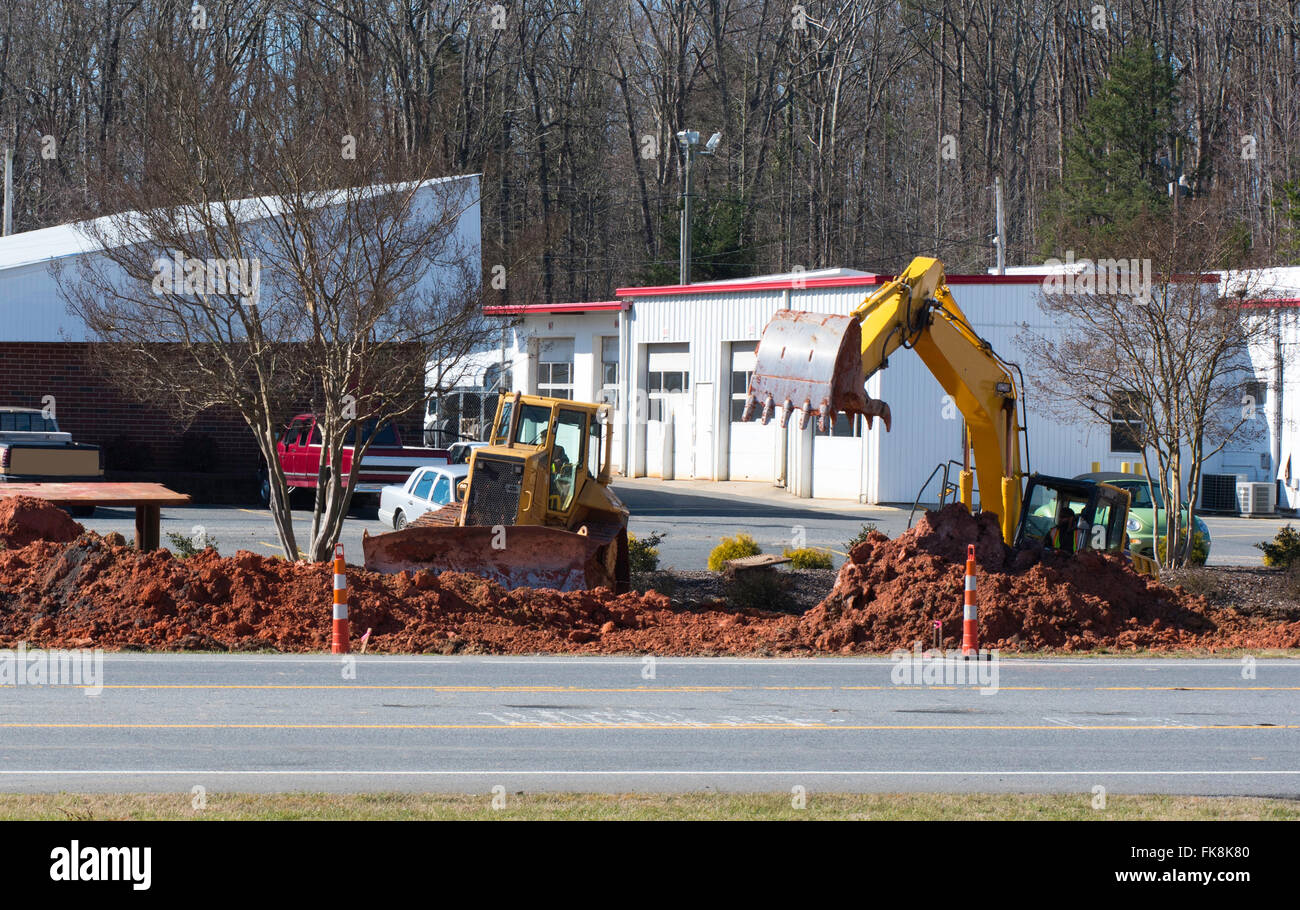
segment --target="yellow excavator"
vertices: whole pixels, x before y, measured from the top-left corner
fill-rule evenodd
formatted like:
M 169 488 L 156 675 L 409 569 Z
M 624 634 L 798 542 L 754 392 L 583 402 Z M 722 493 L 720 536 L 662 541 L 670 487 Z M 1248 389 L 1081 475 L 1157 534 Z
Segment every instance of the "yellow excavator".
M 757 411 L 766 424 L 780 407 L 783 427 L 795 411 L 802 411 L 799 427 L 803 430 L 814 415 L 823 431 L 838 413 L 862 414 L 868 425 L 878 416 L 889 430 L 893 419 L 887 404 L 866 394 L 865 383 L 901 347 L 914 349 L 964 417 L 966 428 L 957 494 L 968 510 L 974 508 L 975 483 L 978 478 L 981 510 L 996 514 L 1006 544 L 1019 547 L 1039 545 L 1075 552 L 1090 550 L 1121 554 L 1127 550 L 1126 527 L 1129 499 L 1127 492 L 1109 484 L 1024 473 L 1021 461 L 1021 397 L 1018 367 L 1002 359 L 973 328 L 947 288 L 943 264 L 937 259 L 917 256 L 898 277 L 879 288 L 848 316 L 781 309 L 772 317 L 762 334 L 742 420 L 751 420 Z M 1139 573 L 1156 574 L 1156 562 L 1133 553 L 1130 557 Z
M 628 511 L 610 487 L 613 428 L 608 405 L 518 394 L 500 396 L 489 440 L 472 451 L 467 478 L 459 483 L 456 502 L 427 513 L 401 530 L 362 538 L 365 568 L 383 572 L 423 570 L 467 572 L 491 579 L 510 589 L 522 587 L 582 590 L 605 586 L 624 593 L 630 582 L 627 529 Z

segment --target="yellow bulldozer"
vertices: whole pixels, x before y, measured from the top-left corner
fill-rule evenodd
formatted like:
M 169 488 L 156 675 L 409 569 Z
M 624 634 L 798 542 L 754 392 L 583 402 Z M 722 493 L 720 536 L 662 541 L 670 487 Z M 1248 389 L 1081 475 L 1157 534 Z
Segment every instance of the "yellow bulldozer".
M 967 509 L 973 509 L 975 482 L 978 478 L 981 510 L 997 515 L 1004 540 L 1009 546 L 1049 546 L 1074 553 L 1090 550 L 1119 554 L 1127 551 L 1126 527 L 1129 499 L 1127 492 L 1109 484 L 1025 473 L 1021 457 L 1023 382 L 1018 366 L 1001 358 L 973 328 L 948 289 L 943 265 L 938 259 L 917 256 L 899 276 L 878 289 L 849 315 L 778 310 L 762 333 L 742 421 L 759 415 L 766 424 L 780 407 L 782 426 L 799 410 L 801 430 L 815 416 L 824 430 L 839 412 L 863 415 L 869 427 L 876 416 L 890 429 L 892 416 L 886 403 L 866 395 L 865 382 L 901 347 L 914 349 L 964 417 L 966 431 L 957 493 Z M 1139 573 L 1156 574 L 1158 565 L 1148 557 L 1128 554 Z
M 473 449 L 467 478 L 459 484 L 457 501 L 420 517 L 402 530 L 362 538 L 365 568 L 383 572 L 423 570 L 467 572 L 494 580 L 510 589 L 521 587 L 579 590 L 606 587 L 625 593 L 630 581 L 627 528 L 628 511 L 610 488 L 613 428 L 608 405 L 518 394 L 500 396 L 487 445 Z

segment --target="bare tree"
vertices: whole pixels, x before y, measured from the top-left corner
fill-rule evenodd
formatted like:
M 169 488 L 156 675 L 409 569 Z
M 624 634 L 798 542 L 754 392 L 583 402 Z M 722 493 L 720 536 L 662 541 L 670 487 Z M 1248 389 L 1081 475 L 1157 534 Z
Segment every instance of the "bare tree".
M 1232 443 L 1242 443 L 1262 431 L 1244 385 L 1253 376 L 1249 350 L 1269 332 L 1268 321 L 1223 294 L 1222 270 L 1241 264 L 1241 239 L 1205 206 L 1187 210 L 1168 232 L 1149 224 L 1137 226 L 1115 243 L 1124 258 L 1091 260 L 1079 274 L 1049 279 L 1039 304 L 1054 326 L 1048 330 L 1026 328 L 1024 342 L 1034 355 L 1029 369 L 1041 401 L 1063 419 L 1087 418 L 1117 429 L 1142 456 L 1147 476 L 1161 485 L 1157 495 L 1165 514 L 1166 566 L 1186 565 L 1191 557 L 1196 499 L 1206 461 Z M 1238 294 L 1249 295 L 1249 282 L 1244 278 L 1235 286 Z
M 286 479 L 276 453 L 277 434 L 291 409 L 308 400 L 317 415 L 323 449 L 307 557 L 328 559 L 348 510 L 364 453 L 375 436 L 364 429 L 390 423 L 423 406 L 428 356 L 454 357 L 468 352 L 480 339 L 478 250 L 457 248 L 459 218 L 474 202 L 467 181 L 429 178 L 428 163 L 370 140 L 370 111 L 362 104 L 341 120 L 319 116 L 315 106 L 349 98 L 346 85 L 330 84 L 327 70 L 299 68 L 292 83 L 268 79 L 255 66 L 230 67 L 201 40 L 150 67 L 161 104 L 150 116 L 150 152 L 141 163 L 142 180 L 124 187 L 116 199 L 120 212 L 82 225 L 97 255 L 83 257 L 76 275 L 60 275 L 61 292 L 101 345 L 102 364 L 121 387 L 182 417 L 219 405 L 234 409 L 252 430 L 267 468 L 272 511 L 282 547 L 290 559 L 303 553 L 293 530 Z M 347 475 L 340 469 L 348 446 L 354 452 Z

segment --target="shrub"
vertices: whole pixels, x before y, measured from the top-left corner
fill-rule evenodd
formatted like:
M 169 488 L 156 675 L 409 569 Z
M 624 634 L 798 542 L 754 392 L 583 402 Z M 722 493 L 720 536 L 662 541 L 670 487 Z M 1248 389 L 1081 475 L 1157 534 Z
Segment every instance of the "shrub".
M 177 532 L 168 532 L 166 536 L 172 546 L 174 554 L 179 558 L 184 559 L 194 556 L 208 548 L 217 548 L 217 542 L 215 538 L 210 537 L 206 538 L 202 547 L 198 546 L 194 538 Z
M 659 568 L 659 552 L 656 546 L 666 537 L 666 532 L 656 532 L 648 535 L 643 539 L 638 538 L 630 533 L 628 535 L 629 567 L 632 574 L 644 574 L 654 572 Z
M 708 559 L 708 568 L 712 571 L 721 571 L 728 560 L 761 554 L 761 549 L 755 540 L 749 534 L 741 533 L 731 538 L 722 538 L 719 544 L 711 552 Z
M 1196 566 L 1204 566 L 1208 558 L 1208 550 L 1205 544 L 1204 535 L 1199 531 L 1194 533 L 1189 565 Z M 1157 542 L 1157 558 L 1162 564 L 1166 556 L 1166 536 L 1160 535 Z
M 1263 560 L 1266 566 L 1288 568 L 1300 561 L 1300 535 L 1292 525 L 1288 524 L 1277 533 L 1272 542 L 1262 542 L 1253 545 L 1264 552 Z
M 878 531 L 878 526 L 874 523 L 865 523 L 861 527 L 858 533 L 845 544 L 845 548 L 846 552 L 850 552 L 856 546 L 866 540 L 870 533 Z
M 783 555 L 791 560 L 790 566 L 795 569 L 833 569 L 833 563 L 830 553 L 822 549 L 807 547 L 809 548 L 787 549 L 783 551 Z

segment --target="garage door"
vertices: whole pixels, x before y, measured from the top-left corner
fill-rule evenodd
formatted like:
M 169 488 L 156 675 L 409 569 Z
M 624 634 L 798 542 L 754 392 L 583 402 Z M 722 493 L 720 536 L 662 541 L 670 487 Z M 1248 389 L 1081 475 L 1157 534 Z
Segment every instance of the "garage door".
M 651 476 L 663 476 L 665 468 L 665 430 L 670 421 L 673 425 L 672 472 L 675 477 L 690 477 L 692 470 L 692 441 L 694 436 L 690 393 L 690 347 L 684 343 L 647 345 L 647 373 L 645 386 L 648 399 L 646 439 L 646 457 L 647 473 Z

